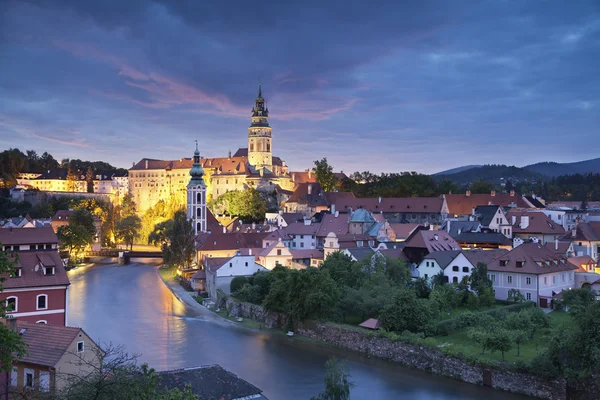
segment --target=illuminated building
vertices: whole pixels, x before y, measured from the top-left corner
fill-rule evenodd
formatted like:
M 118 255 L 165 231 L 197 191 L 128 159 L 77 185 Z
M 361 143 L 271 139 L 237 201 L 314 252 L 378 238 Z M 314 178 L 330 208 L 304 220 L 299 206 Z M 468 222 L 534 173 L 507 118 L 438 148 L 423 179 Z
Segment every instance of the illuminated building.
M 193 165 L 189 173 L 191 178 L 187 186 L 187 218 L 191 221 L 196 235 L 207 230 L 206 186 L 203 180 L 204 172 L 200 164 L 200 158 L 197 141 L 193 159 Z
M 203 180 L 206 186 L 207 202 L 230 191 L 254 188 L 260 191 L 269 192 L 276 190 L 290 191 L 294 189 L 295 183 L 284 161 L 272 155 L 272 130 L 268 123 L 269 113 L 260 85 L 251 116 L 251 124 L 248 130 L 248 147 L 239 149 L 235 154 L 220 158 L 199 158 L 200 166 L 204 173 Z M 161 160 L 144 158 L 129 170 L 129 192 L 141 214 L 155 205 L 160 200 L 174 199 L 184 205 L 188 182 L 187 176 L 194 163 L 192 158 L 182 158 L 178 160 Z

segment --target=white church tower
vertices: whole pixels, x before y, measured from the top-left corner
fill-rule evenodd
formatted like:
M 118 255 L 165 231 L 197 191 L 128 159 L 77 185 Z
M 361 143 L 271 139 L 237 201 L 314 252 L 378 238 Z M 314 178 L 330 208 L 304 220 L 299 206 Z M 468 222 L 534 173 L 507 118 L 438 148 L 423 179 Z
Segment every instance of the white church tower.
M 200 163 L 200 158 L 197 140 L 193 159 L 194 163 L 189 173 L 191 177 L 190 181 L 187 186 L 187 217 L 192 223 L 195 234 L 206 232 L 207 228 L 207 224 L 206 191 L 207 187 L 203 180 L 204 171 L 203 170 Z

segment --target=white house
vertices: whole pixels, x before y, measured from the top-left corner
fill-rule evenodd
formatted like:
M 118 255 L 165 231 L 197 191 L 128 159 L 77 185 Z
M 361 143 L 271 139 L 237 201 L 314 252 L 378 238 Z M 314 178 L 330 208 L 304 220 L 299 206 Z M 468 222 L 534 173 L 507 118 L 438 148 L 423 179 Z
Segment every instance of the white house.
M 236 255 L 232 257 L 214 258 L 204 258 L 204 269 L 206 273 L 206 280 L 207 290 L 211 298 L 216 299 L 218 289 L 222 290 L 225 294 L 230 294 L 230 284 L 234 277 L 241 276 L 250 276 L 259 271 L 267 271 L 267 269 L 255 262 L 255 256 L 251 255 Z
M 421 262 L 416 267 L 417 276 L 420 278 L 430 279 L 434 276 L 443 271 L 461 251 L 455 250 L 451 250 L 449 251 L 435 251 L 427 254 Z
M 317 249 L 317 234 L 321 225 L 319 224 L 314 224 L 308 219 L 301 222 L 296 222 L 288 224 L 288 226 L 282 229 L 290 238 L 290 249 L 294 250 Z
M 273 243 L 269 246 L 261 250 L 259 254 L 259 263 L 268 270 L 272 270 L 278 264 L 284 266 L 288 266 L 292 259 L 292 253 L 282 241 L 278 241 Z

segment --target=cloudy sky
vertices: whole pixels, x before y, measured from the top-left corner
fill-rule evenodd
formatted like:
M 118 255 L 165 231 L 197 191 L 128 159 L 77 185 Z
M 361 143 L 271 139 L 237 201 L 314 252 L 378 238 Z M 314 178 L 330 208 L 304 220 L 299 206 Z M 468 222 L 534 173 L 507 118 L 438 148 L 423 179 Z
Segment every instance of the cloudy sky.
M 191 156 L 195 138 L 200 142 L 202 156 L 217 157 L 245 146 L 250 113 L 260 77 L 271 114 L 275 153 L 296 170 L 308 168 L 316 158 L 327 157 L 337 170 L 383 172 L 413 170 L 429 173 L 461 165 L 479 163 L 527 164 L 542 161 L 576 161 L 600 156 L 600 3 L 596 0 L 559 1 L 487 0 L 355 1 L 351 0 L 255 1 L 96 0 L 3 1 L 0 19 L 0 148 L 17 147 L 51 152 L 57 157 L 104 160 L 125 168 L 144 157 L 169 159 Z

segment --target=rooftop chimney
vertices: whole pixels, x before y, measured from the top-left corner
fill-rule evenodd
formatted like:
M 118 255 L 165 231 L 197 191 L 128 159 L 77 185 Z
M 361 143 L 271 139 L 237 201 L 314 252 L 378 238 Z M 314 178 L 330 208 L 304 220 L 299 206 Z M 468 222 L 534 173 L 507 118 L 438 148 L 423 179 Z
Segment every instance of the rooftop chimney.
M 310 184 L 308 186 L 308 194 L 310 195 L 312 194 L 312 190 L 313 186 L 314 185 Z
M 520 225 L 520 229 L 524 229 L 528 228 L 529 224 L 529 216 L 527 216 L 523 215 L 522 217 L 521 215 Z
M 515 196 L 515 191 L 513 190 L 510 191 L 510 195 L 511 197 Z
M 576 236 L 576 228 L 572 229 L 572 237 L 575 238 Z
M 555 241 L 555 250 L 558 251 L 559 243 L 558 238 L 556 238 Z
M 330 209 L 332 214 L 336 214 L 336 210 L 335 205 L 336 204 L 332 203 Z
M 145 169 L 148 169 L 148 160 L 145 160 Z
M 336 218 L 339 217 L 339 211 L 335 211 L 335 213 L 334 214 Z
M 491 191 L 491 196 L 495 196 L 496 195 L 496 191 L 494 190 Z
M 381 197 L 378 197 L 378 203 L 381 203 L 382 199 Z
M 468 191 L 467 189 L 466 194 L 467 197 L 471 195 L 471 191 L 469 189 Z
M 249 255 L 252 255 L 252 248 L 249 248 Z

